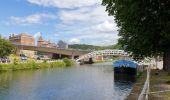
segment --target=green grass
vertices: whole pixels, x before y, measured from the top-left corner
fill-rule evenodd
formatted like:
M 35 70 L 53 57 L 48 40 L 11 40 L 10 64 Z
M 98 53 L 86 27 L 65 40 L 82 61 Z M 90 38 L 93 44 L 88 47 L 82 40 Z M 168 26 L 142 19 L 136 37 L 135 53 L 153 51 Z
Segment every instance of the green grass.
M 65 60 L 61 61 L 51 62 L 49 63 L 45 61 L 40 63 L 38 63 L 33 60 L 29 60 L 25 62 L 20 62 L 16 60 L 14 60 L 14 62 L 10 64 L 0 64 L 0 71 L 12 71 L 19 70 L 34 69 L 48 68 L 59 67 L 66 67 L 74 65 L 74 62 L 70 60 Z
M 170 84 L 167 84 L 167 81 L 170 81 L 170 75 L 169 77 L 168 72 L 161 70 L 151 70 L 150 85 L 150 92 L 161 91 L 166 90 L 170 90 Z M 162 93 L 158 93 L 149 95 L 150 98 L 148 99 L 153 100 L 157 99 L 162 100 L 170 100 L 170 92 L 166 92 Z
M 65 58 L 64 57 L 63 61 L 66 65 L 67 66 L 72 66 L 76 64 L 71 60 L 66 58 Z
M 136 78 L 138 79 L 142 76 L 143 72 L 137 72 Z
M 96 63 L 101 63 L 108 62 L 112 62 L 112 60 L 97 60 L 93 62 Z
M 168 81 L 170 81 L 170 75 L 169 77 L 168 72 L 161 70 L 151 70 L 150 79 L 150 90 L 148 91 L 153 92 L 166 90 L 170 90 L 170 84 L 167 84 Z M 139 72 L 140 77 L 139 77 L 137 82 L 134 86 L 130 94 L 126 100 L 136 100 L 141 92 L 143 88 L 144 83 L 146 80 L 146 71 L 144 71 L 140 76 L 140 74 Z M 163 92 L 165 93 L 160 93 L 150 94 L 149 96 L 149 100 L 170 100 L 170 92 Z

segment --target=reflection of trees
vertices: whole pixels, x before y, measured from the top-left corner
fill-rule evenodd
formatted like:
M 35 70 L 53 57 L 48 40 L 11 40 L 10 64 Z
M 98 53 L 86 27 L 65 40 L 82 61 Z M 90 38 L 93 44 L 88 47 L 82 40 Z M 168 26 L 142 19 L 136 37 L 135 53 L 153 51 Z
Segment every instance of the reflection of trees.
M 3 72 L 1 73 L 0 74 L 0 91 L 1 97 L 0 95 L 0 100 L 4 100 L 4 95 L 8 95 L 8 94 L 10 90 L 9 91 L 10 85 L 10 83 L 12 79 L 12 73 L 10 72 Z
M 0 88 L 4 86 L 7 87 L 8 87 L 11 80 L 12 80 L 12 76 L 11 72 L 4 72 L 0 73 Z

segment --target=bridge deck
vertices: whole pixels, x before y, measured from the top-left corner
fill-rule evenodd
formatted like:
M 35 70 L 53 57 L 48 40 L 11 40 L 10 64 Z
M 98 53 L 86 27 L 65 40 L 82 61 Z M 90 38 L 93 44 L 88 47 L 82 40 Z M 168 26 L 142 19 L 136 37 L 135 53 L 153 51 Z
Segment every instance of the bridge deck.
M 79 56 L 89 53 L 89 51 L 82 50 L 68 49 L 54 48 L 42 47 L 32 46 L 26 45 L 14 44 L 17 48 L 25 50 L 42 51 L 40 52 L 54 53 L 58 54 L 67 55 L 72 56 L 70 55 Z

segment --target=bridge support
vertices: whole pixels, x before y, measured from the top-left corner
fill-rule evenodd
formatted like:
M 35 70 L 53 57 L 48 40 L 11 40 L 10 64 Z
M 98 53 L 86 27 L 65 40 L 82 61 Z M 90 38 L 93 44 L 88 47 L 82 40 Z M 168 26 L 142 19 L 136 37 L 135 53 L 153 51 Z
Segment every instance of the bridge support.
M 93 58 L 89 58 L 89 64 L 95 63 L 93 61 Z
M 103 61 L 104 60 L 103 55 L 99 56 L 96 56 L 95 60 Z
M 71 55 L 71 59 L 74 60 L 74 55 Z
M 52 59 L 59 59 L 68 58 L 70 57 L 66 55 L 56 54 L 54 53 L 52 57 Z
M 93 58 L 88 58 L 88 59 L 81 61 L 85 64 L 93 64 L 94 62 L 93 63 Z
M 74 52 L 72 50 L 71 59 L 74 60 Z

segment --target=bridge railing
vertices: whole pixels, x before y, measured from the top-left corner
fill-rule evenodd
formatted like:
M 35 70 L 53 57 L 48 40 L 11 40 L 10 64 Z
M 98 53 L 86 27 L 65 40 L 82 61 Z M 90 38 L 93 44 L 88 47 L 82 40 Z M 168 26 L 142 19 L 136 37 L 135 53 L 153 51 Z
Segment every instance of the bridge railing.
M 80 56 L 78 60 L 77 58 L 77 61 L 80 60 L 89 58 L 94 57 L 101 55 L 103 56 L 104 55 L 108 55 L 121 56 L 125 56 L 123 57 L 129 56 L 129 54 L 123 50 L 119 50 L 113 49 L 115 50 L 108 49 L 106 50 L 104 50 L 94 51 L 84 55 Z

